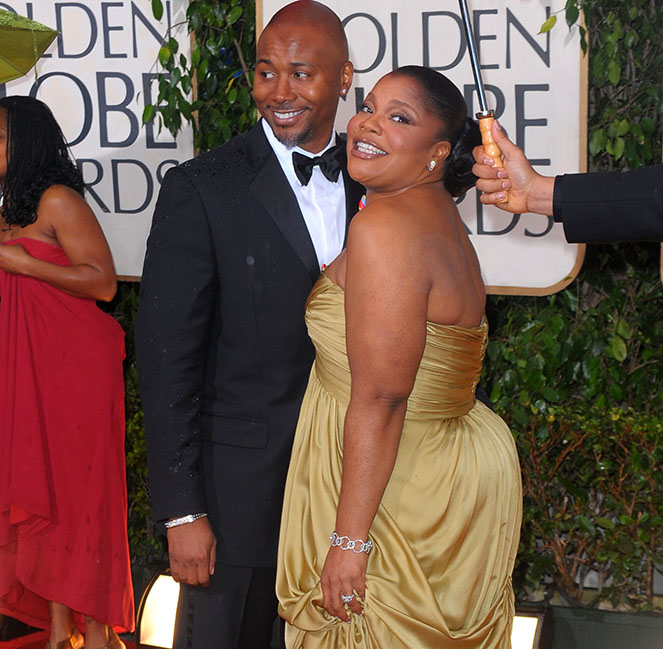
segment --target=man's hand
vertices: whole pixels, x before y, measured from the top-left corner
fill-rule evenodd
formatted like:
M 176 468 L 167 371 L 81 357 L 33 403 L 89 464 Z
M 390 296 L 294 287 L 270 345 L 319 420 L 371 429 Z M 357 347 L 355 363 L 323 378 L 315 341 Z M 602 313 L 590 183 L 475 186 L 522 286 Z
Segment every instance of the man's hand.
M 534 170 L 522 151 L 507 138 L 496 120 L 492 127 L 492 134 L 503 155 L 504 169 L 495 168 L 493 159 L 487 155 L 482 146 L 475 147 L 473 153 L 476 163 L 471 171 L 479 178 L 476 184 L 477 189 L 482 192 L 480 199 L 483 204 L 496 205 L 503 210 L 513 213 L 531 212 L 551 216 L 553 209 L 553 200 L 554 177 L 541 176 Z M 505 197 L 505 190 L 509 191 L 507 202 L 500 203 Z
M 194 586 L 209 586 L 210 577 L 214 572 L 216 557 L 216 539 L 206 516 L 193 522 L 170 528 L 167 531 L 170 565 L 170 570 L 175 581 Z

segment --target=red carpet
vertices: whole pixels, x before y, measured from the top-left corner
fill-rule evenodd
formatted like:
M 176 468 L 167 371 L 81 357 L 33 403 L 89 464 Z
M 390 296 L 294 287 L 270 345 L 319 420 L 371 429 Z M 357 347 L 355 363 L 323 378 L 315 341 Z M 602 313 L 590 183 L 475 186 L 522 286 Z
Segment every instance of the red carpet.
M 13 640 L 4 642 L 0 642 L 0 649 L 44 649 L 48 638 L 48 631 L 39 631 Z M 123 639 L 127 649 L 137 649 L 137 645 L 133 641 L 129 640 Z
M 48 636 L 48 631 L 39 631 L 5 642 L 0 642 L 0 649 L 44 649 Z

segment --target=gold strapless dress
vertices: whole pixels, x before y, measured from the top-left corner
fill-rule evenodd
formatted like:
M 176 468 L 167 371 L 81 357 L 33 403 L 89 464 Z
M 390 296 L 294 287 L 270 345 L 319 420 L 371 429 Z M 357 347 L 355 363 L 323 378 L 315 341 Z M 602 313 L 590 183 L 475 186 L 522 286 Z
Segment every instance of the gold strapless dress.
M 408 406 L 397 461 L 370 532 L 374 547 L 368 559 L 364 616 L 352 616 L 351 625 L 332 618 L 323 608 L 319 578 L 329 547 L 329 535 L 333 532 L 342 474 L 343 424 L 350 393 L 350 375 L 346 350 L 343 290 L 323 275 L 314 287 L 307 304 L 307 325 L 317 353 L 299 418 L 285 492 L 280 538 L 277 583 L 280 615 L 285 618 L 287 649 L 508 649 L 514 608 L 511 574 L 518 545 L 522 497 L 519 465 L 514 441 L 505 423 L 474 396 L 487 340 L 487 325 L 469 328 L 428 323 L 426 345 Z

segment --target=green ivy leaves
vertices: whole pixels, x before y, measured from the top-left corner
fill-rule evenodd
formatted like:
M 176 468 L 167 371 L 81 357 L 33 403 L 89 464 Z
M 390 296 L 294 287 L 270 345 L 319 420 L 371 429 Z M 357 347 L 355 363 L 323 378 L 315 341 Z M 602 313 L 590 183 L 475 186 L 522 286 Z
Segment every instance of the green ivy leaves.
M 568 26 L 571 27 L 578 21 L 580 13 L 580 9 L 577 4 L 575 0 L 567 0 L 565 8 L 565 19 Z
M 658 416 L 619 409 L 597 409 L 590 406 L 555 408 L 543 422 L 532 421 L 519 438 L 519 450 L 524 482 L 524 522 L 520 551 L 515 571 L 520 598 L 527 597 L 528 591 L 540 593 L 541 585 L 547 581 L 548 597 L 555 590 L 561 592 L 566 600 L 585 606 L 602 602 L 648 610 L 655 608 L 648 576 L 653 566 L 659 562 L 663 548 L 663 476 L 658 468 L 663 460 L 663 424 Z M 591 570 L 598 578 L 599 588 L 590 595 L 585 591 L 584 580 Z
M 243 11 L 242 7 L 238 6 L 235 6 L 228 12 L 226 20 L 228 25 L 232 25 L 237 22 L 242 15 Z
M 160 21 L 163 16 L 163 7 L 162 0 L 152 0 L 151 4 L 154 17 Z
M 551 30 L 555 25 L 557 21 L 557 15 L 553 14 L 543 23 L 540 29 L 539 34 L 545 33 Z
M 663 320 L 663 291 L 658 274 L 658 247 L 645 248 L 633 245 L 592 247 L 578 281 L 557 295 L 539 298 L 493 297 L 492 331 L 482 379 L 498 412 L 507 420 L 514 434 L 523 470 L 524 496 L 524 524 L 514 583 L 521 599 L 541 590 L 543 584 L 553 582 L 547 589 L 563 592 L 565 597 L 578 602 L 583 601 L 582 579 L 591 570 L 613 577 L 597 596 L 602 600 L 651 609 L 653 605 L 645 584 L 648 566 L 663 555 L 663 530 L 652 526 L 654 518 L 660 522 L 663 509 L 663 473 L 657 468 L 663 460 Z M 614 487 L 621 484 L 622 492 L 614 492 Z
M 650 3 L 638 3 L 637 9 L 633 4 L 613 1 L 605 3 L 593 2 L 592 22 L 600 24 L 600 33 L 592 34 L 593 55 L 590 60 L 593 91 L 591 103 L 594 107 L 590 120 L 590 131 L 601 128 L 610 134 L 603 149 L 593 154 L 594 165 L 599 168 L 631 168 L 658 163 L 661 159 L 661 119 L 663 115 L 663 90 L 659 71 L 663 68 L 663 50 L 657 46 L 663 26 L 663 12 Z
M 251 0 L 231 0 L 227 2 L 212 0 L 192 0 L 187 10 L 187 27 L 194 38 L 190 60 L 182 54 L 178 55 L 178 43 L 170 36 L 159 51 L 158 60 L 163 72 L 159 79 L 159 94 L 155 104 L 146 106 L 142 116 L 144 124 L 157 118 L 174 135 L 180 130 L 183 120 L 192 124 L 194 131 L 194 147 L 203 151 L 223 143 L 249 128 L 257 118 L 257 113 L 252 104 L 250 95 L 254 62 L 255 40 L 255 3 Z M 163 8 L 160 0 L 153 0 L 152 6 L 155 17 Z
M 582 9 L 589 29 L 589 45 L 584 27 L 580 26 L 581 44 L 585 53 L 590 48 L 590 102 L 589 147 L 593 168 L 600 169 L 632 168 L 659 163 L 661 159 L 663 106 L 663 86 L 660 72 L 663 68 L 663 50 L 660 46 L 660 34 L 663 29 L 663 13 L 657 3 L 641 1 L 627 2 L 620 0 L 567 0 L 564 9 L 567 24 L 571 27 L 577 24 Z M 557 21 L 555 13 L 542 26 L 541 32 L 551 30 Z

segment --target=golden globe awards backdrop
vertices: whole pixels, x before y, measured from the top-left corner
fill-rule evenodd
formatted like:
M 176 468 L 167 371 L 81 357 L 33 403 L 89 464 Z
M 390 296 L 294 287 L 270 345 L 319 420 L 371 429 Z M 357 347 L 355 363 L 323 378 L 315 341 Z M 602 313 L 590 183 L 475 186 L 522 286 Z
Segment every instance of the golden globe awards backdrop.
M 540 27 L 552 12 L 563 9 L 563 0 L 469 0 L 470 13 L 489 103 L 512 139 L 521 147 L 540 172 L 546 175 L 582 171 L 586 156 L 586 62 L 581 53 L 577 27 L 570 31 L 562 21 L 548 34 L 539 34 Z M 347 100 L 341 102 L 336 125 L 340 133 L 377 80 L 396 67 L 411 64 L 428 66 L 445 74 L 462 90 L 472 114 L 478 112 L 478 103 L 457 0 L 322 0 L 342 19 L 349 42 L 351 59 L 355 66 L 355 78 Z M 481 262 L 485 282 L 492 293 L 546 294 L 560 289 L 572 280 L 582 264 L 584 247 L 566 243 L 561 225 L 553 223 L 551 218 L 531 214 L 513 215 L 480 204 L 476 190 L 466 193 L 459 207 Z M 287 0 L 257 0 L 257 25 L 260 30 Z
M 38 64 L 39 79 L 32 74 L 0 87 L 0 94 L 29 94 L 48 102 L 60 123 L 84 175 L 88 199 L 108 237 L 119 275 L 136 278 L 141 273 L 145 244 L 160 183 L 168 168 L 193 154 L 191 130 L 186 128 L 175 140 L 156 126 L 141 126 L 143 107 L 156 99 L 157 54 L 161 40 L 170 26 L 183 52 L 190 48 L 185 22 L 186 0 L 166 0 L 163 20 L 154 20 L 150 0 L 97 0 L 93 2 L 66 0 L 0 0 L 0 6 L 58 29 L 60 34 Z M 470 0 L 470 10 L 489 100 L 504 127 L 543 174 L 579 171 L 585 158 L 585 60 L 581 56 L 577 31 L 559 23 L 549 34 L 538 34 L 540 26 L 552 12 L 562 9 L 550 0 Z M 478 106 L 457 1 L 446 0 L 325 0 L 344 22 L 356 73 L 352 90 L 340 106 L 337 127 L 341 131 L 375 81 L 398 65 L 423 64 L 446 74 L 461 88 L 474 114 Z M 582 263 L 583 247 L 566 244 L 561 227 L 538 215 L 509 215 L 494 208 L 483 208 L 474 189 L 463 198 L 459 208 L 481 260 L 485 280 L 493 293 L 551 293 L 570 282 Z M 257 20 L 259 29 L 287 0 L 257 0 Z
M 46 0 L 0 0 L 0 7 L 28 17 L 58 30 L 59 36 L 38 63 L 38 80 L 33 73 L 0 87 L 0 96 L 18 94 L 35 96 L 48 104 L 58 120 L 82 171 L 86 185 L 86 198 L 99 219 L 110 243 L 118 275 L 137 278 L 141 273 L 147 235 L 161 180 L 168 168 L 193 155 L 192 132 L 186 128 L 175 141 L 166 130 L 159 134 L 157 125 L 142 126 L 141 117 L 145 104 L 156 102 L 157 88 L 154 78 L 157 73 L 156 59 L 160 44 L 169 26 L 173 26 L 172 35 L 180 42 L 180 51 L 190 51 L 185 19 L 187 0 L 164 0 L 164 18 L 159 22 L 153 17 L 150 0 L 68 1 Z

